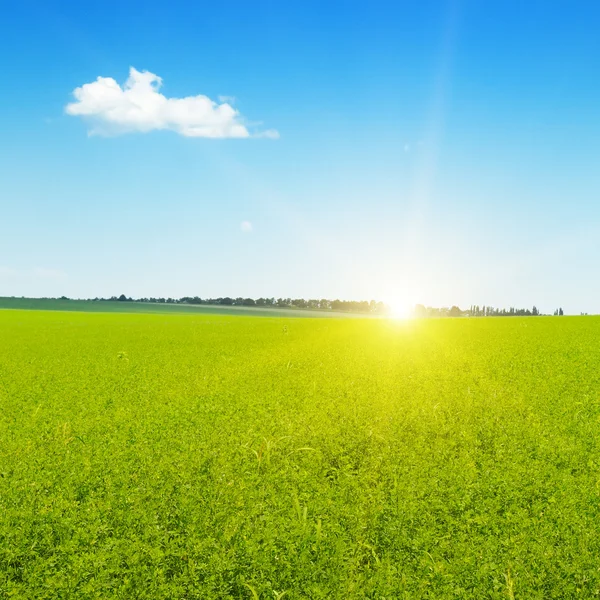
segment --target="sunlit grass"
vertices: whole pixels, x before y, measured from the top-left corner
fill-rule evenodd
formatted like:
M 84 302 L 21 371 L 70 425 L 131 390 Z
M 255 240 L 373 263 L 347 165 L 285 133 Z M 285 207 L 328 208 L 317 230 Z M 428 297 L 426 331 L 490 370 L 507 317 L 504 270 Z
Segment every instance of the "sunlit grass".
M 0 310 L 0 596 L 10 598 L 170 598 L 593 598 L 600 592 L 598 471 L 600 402 L 600 318 L 386 320 L 382 319 L 321 320 L 179 315 L 94 314 Z

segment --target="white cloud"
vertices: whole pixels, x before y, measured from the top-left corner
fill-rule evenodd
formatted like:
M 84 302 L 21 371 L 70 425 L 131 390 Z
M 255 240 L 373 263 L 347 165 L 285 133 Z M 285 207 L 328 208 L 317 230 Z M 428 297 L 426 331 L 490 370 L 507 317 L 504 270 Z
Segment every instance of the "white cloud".
M 145 133 L 154 130 L 171 130 L 187 137 L 220 138 L 280 137 L 276 130 L 258 131 L 250 131 L 238 111 L 225 101 L 220 104 L 203 95 L 192 96 L 181 98 L 169 98 L 158 92 L 163 82 L 160 77 L 147 71 L 141 72 L 131 66 L 128 79 L 122 87 L 111 77 L 98 77 L 95 81 L 76 88 L 73 92 L 76 101 L 67 105 L 65 110 L 68 115 L 84 117 L 92 124 L 89 134 L 112 135 L 134 132 Z
M 223 95 L 219 95 L 218 98 L 220 103 L 228 103 L 228 104 L 232 105 L 236 102 L 236 98 L 233 96 Z
M 271 129 L 260 132 L 254 134 L 253 137 L 265 138 L 274 139 L 279 139 L 280 135 L 278 131 L 273 129 Z
M 248 221 L 243 221 L 240 226 L 241 231 L 246 232 L 251 232 L 253 229 L 252 223 Z

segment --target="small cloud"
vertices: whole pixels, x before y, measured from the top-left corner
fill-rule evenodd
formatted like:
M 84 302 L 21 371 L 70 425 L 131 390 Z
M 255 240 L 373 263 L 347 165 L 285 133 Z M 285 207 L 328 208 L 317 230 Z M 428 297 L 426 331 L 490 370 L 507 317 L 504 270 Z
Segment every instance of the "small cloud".
M 91 123 L 90 135 L 116 135 L 130 133 L 145 133 L 155 130 L 170 130 L 186 137 L 221 138 L 278 137 L 276 130 L 260 131 L 251 131 L 238 111 L 231 106 L 232 97 L 221 97 L 218 104 L 205 95 L 199 95 L 180 98 L 169 98 L 158 92 L 162 85 L 162 78 L 148 71 L 139 72 L 131 66 L 127 80 L 122 87 L 115 79 L 108 77 L 99 77 L 93 82 L 82 85 L 72 92 L 76 100 L 65 107 L 65 112 L 69 115 L 82 117 Z
M 280 135 L 278 131 L 273 129 L 271 129 L 263 132 L 257 133 L 259 134 L 254 135 L 254 137 L 262 138 L 275 139 L 279 139 Z
M 246 232 L 251 232 L 253 229 L 252 223 L 248 221 L 242 221 L 240 227 L 241 231 Z
M 404 148 L 404 152 L 407 153 L 410 151 L 410 144 L 406 143 L 405 142 Z
M 223 103 L 227 103 L 231 105 L 232 105 L 236 102 L 236 98 L 233 96 L 223 95 L 219 95 L 218 98 L 219 102 Z

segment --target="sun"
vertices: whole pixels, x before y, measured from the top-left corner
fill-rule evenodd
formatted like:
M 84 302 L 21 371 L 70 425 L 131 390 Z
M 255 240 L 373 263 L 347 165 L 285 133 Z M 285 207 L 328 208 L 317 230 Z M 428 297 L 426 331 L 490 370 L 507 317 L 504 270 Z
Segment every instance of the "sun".
M 391 311 L 390 316 L 395 319 L 408 319 L 412 317 L 413 313 L 411 304 L 405 300 L 395 300 L 389 303 Z
M 399 279 L 394 282 L 388 282 L 389 287 L 387 294 L 383 294 L 383 301 L 389 308 L 388 316 L 393 319 L 400 320 L 405 320 L 412 319 L 414 315 L 414 308 L 418 301 L 421 295 L 416 287 L 411 282 L 403 278 Z

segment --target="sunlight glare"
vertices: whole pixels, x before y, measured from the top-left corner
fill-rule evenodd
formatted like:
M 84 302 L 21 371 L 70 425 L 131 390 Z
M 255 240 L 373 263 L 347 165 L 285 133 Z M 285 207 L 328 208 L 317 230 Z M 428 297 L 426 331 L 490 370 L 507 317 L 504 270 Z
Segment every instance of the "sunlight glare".
M 411 304 L 405 300 L 396 300 L 389 303 L 391 310 L 390 316 L 395 319 L 407 319 L 412 318 L 413 314 L 413 309 Z

